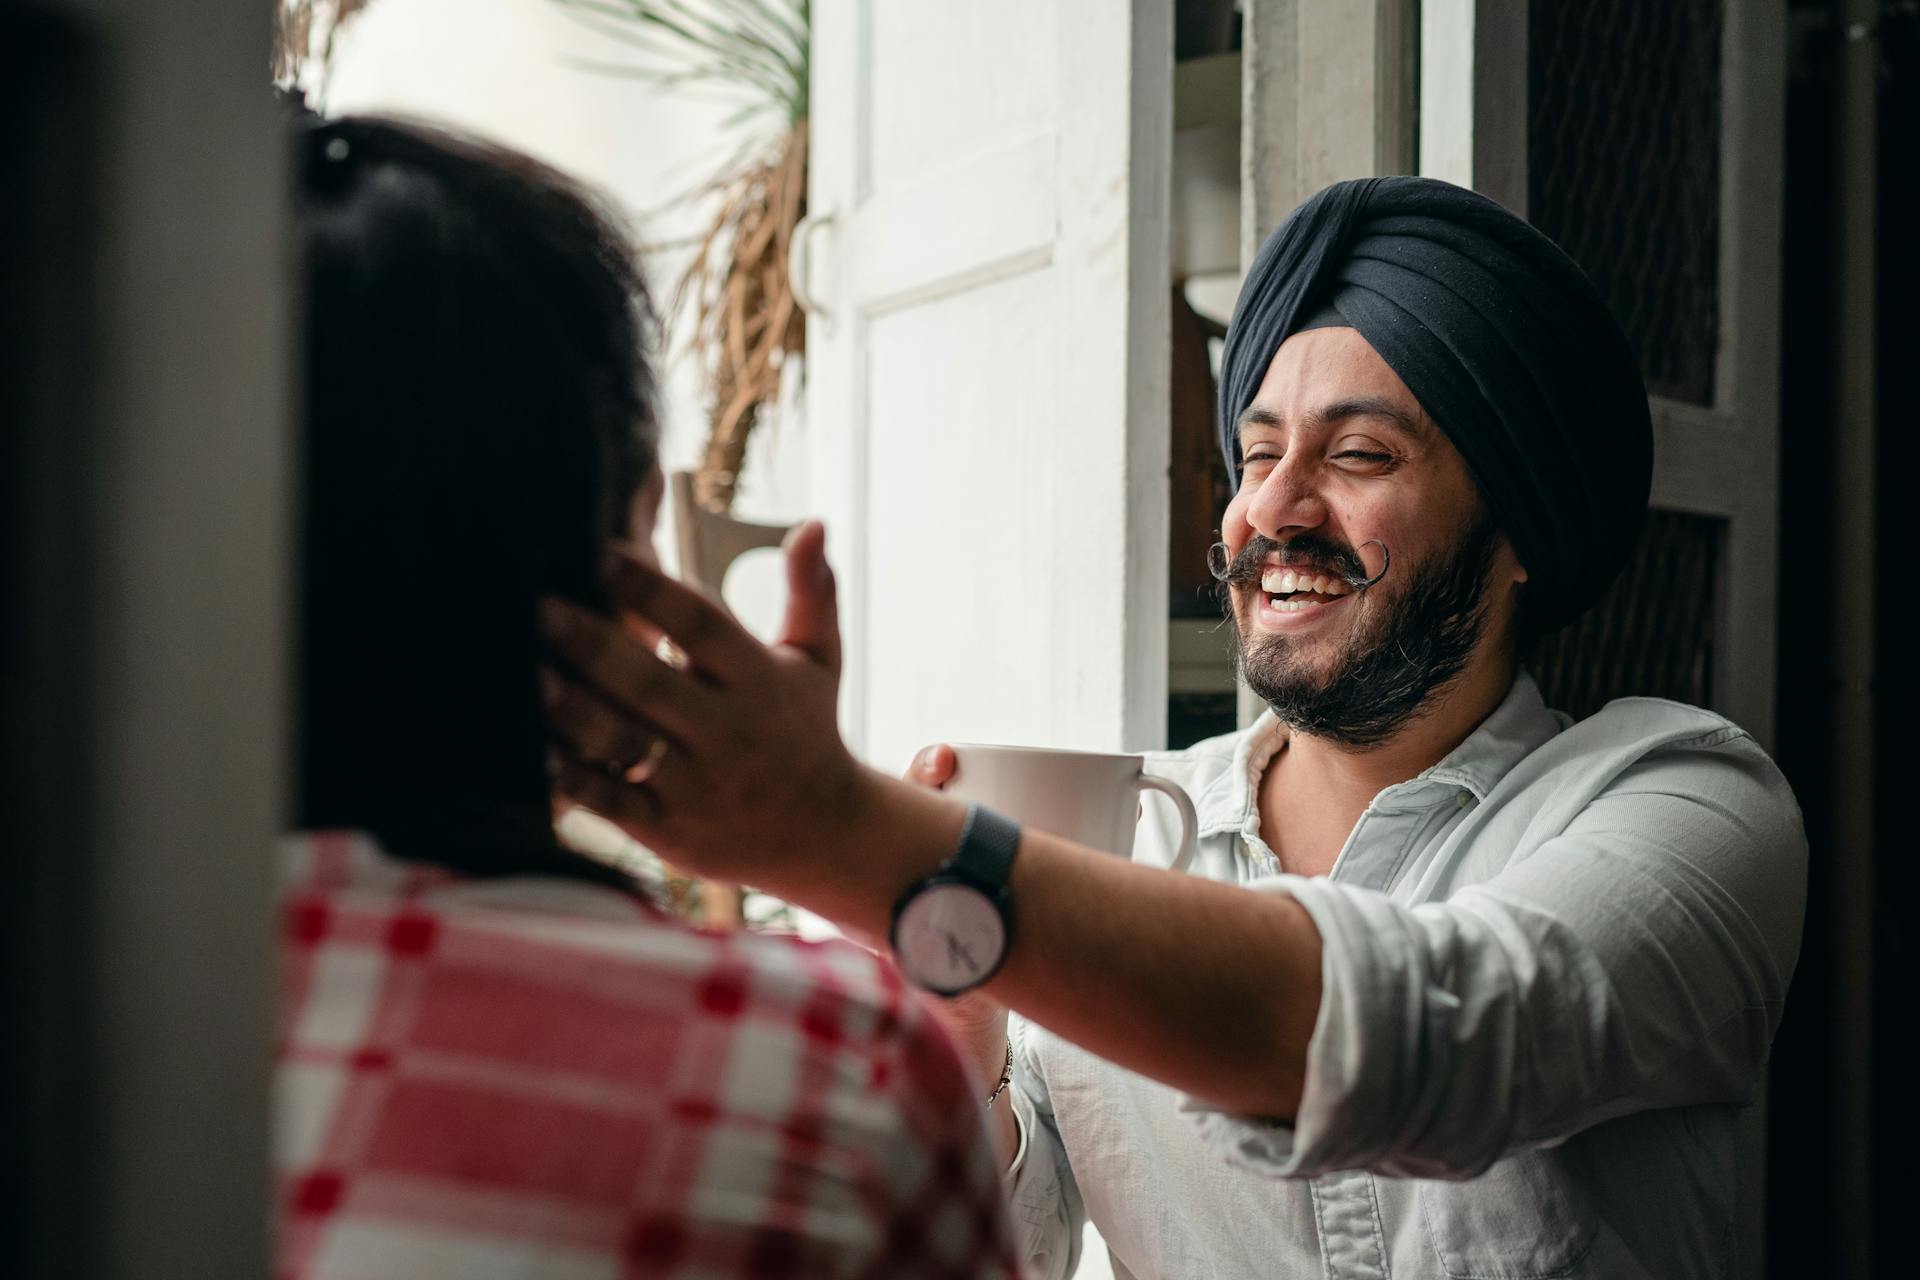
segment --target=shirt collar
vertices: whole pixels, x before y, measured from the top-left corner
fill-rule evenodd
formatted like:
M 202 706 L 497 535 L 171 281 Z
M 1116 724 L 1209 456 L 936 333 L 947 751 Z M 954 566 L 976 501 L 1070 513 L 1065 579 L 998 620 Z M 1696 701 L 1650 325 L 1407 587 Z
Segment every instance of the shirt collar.
M 1194 797 L 1200 838 L 1242 830 L 1252 813 L 1259 782 L 1273 756 L 1286 744 L 1290 735 L 1271 710 L 1266 710 L 1246 729 L 1242 731 L 1235 746 L 1231 765 Z
M 1419 777 L 1465 788 L 1473 793 L 1476 801 L 1484 802 L 1489 792 L 1524 759 L 1559 733 L 1570 720 L 1546 706 L 1535 680 L 1522 668 L 1501 704 L 1458 747 Z
M 1410 782 L 1431 782 L 1469 791 L 1479 803 L 1513 767 L 1565 727 L 1566 718 L 1546 707 L 1535 680 L 1522 668 L 1501 703 L 1457 748 Z M 1257 828 L 1256 803 L 1259 783 L 1274 755 L 1287 743 L 1291 734 L 1268 709 L 1240 734 L 1230 766 L 1194 797 L 1202 837 Z

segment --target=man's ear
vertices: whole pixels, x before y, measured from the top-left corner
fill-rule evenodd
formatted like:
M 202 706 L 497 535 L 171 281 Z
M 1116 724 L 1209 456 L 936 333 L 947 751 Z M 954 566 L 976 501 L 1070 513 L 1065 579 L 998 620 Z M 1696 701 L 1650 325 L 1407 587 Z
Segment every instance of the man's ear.
M 1526 567 L 1520 560 L 1507 535 L 1502 531 L 1499 535 L 1498 551 L 1499 563 L 1508 571 L 1505 575 L 1511 583 L 1517 586 L 1530 580 Z
M 1524 661 L 1534 644 L 1527 618 L 1528 610 L 1528 572 L 1516 554 L 1506 534 L 1501 531 L 1496 550 L 1496 580 L 1505 580 L 1512 603 L 1510 622 L 1510 637 L 1515 644 L 1517 658 Z

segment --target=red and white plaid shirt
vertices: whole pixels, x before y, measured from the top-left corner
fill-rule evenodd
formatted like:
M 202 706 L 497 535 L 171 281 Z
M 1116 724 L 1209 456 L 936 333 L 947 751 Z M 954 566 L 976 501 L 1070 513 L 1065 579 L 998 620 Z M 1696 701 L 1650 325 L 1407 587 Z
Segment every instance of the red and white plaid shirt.
M 986 1143 L 978 1098 L 952 1047 L 888 963 L 849 944 L 697 932 L 612 889 L 557 879 L 478 881 L 387 857 L 364 835 L 326 833 L 286 841 L 276 1067 L 277 1277 L 440 1277 L 566 1280 L 643 1276 L 978 1277 L 1017 1275 L 996 1166 Z

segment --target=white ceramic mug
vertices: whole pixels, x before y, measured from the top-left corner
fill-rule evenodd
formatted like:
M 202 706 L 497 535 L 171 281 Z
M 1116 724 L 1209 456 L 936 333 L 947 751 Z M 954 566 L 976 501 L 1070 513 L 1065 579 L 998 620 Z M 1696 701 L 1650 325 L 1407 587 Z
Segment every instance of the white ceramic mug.
M 1191 798 L 1177 783 L 1144 774 L 1141 756 L 984 744 L 953 744 L 957 768 L 945 788 L 948 794 L 986 806 L 1023 824 L 1095 848 L 1131 859 L 1143 789 L 1164 793 L 1179 810 L 1182 840 L 1172 870 L 1185 870 L 1197 848 L 1197 818 Z

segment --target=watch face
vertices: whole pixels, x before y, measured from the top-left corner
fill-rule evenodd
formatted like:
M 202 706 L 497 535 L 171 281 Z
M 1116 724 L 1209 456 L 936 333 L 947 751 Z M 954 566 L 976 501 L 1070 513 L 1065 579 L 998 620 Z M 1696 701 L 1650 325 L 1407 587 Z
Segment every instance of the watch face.
M 921 890 L 902 908 L 894 930 L 894 945 L 905 973 L 918 984 L 936 992 L 955 993 L 979 984 L 996 970 L 1006 950 L 1006 926 L 995 904 L 980 890 L 960 883 L 936 883 Z

